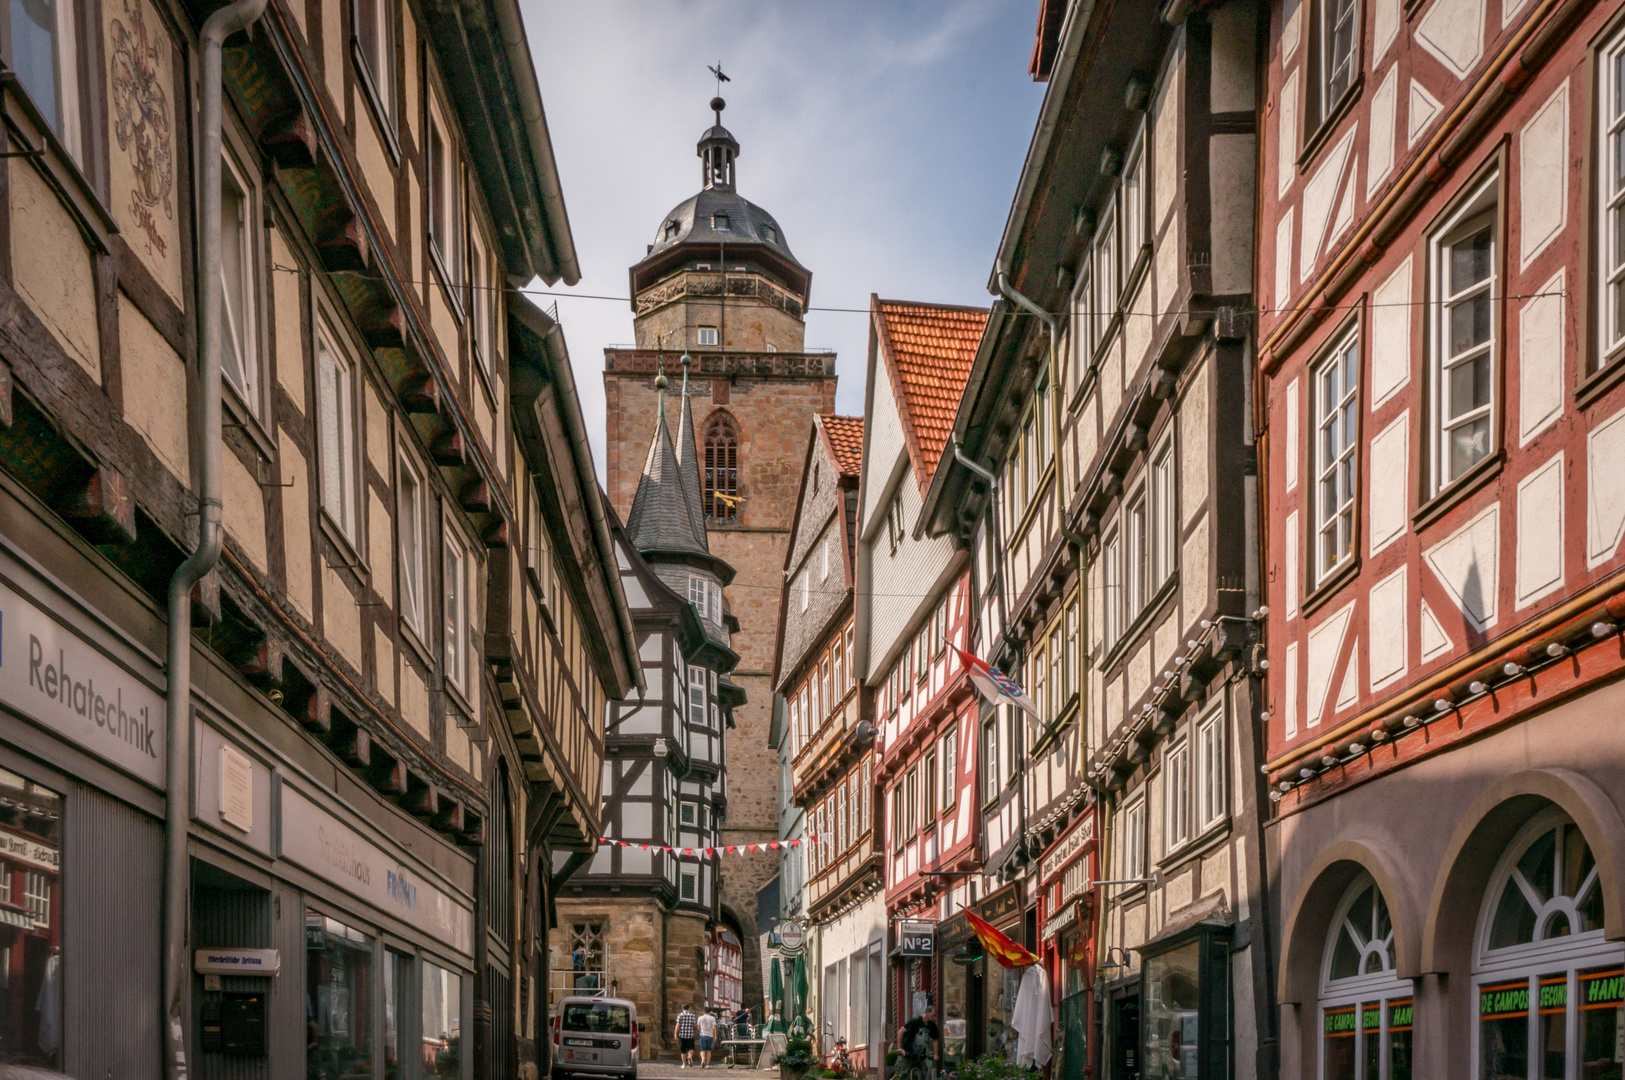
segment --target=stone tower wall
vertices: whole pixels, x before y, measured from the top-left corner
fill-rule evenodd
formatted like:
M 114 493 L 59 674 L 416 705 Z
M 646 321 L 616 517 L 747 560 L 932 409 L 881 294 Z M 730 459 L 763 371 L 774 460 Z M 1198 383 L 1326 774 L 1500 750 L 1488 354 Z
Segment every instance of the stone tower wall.
M 747 703 L 735 711 L 735 728 L 725 733 L 729 804 L 720 839 L 723 845 L 764 843 L 778 838 L 778 754 L 768 746 L 773 701 L 772 674 L 784 561 L 794 515 L 808 435 L 814 414 L 833 412 L 835 400 L 834 356 L 830 354 L 695 352 L 689 379 L 698 438 L 715 409 L 728 409 L 739 427 L 742 504 L 738 522 L 708 529 L 709 549 L 732 565 L 737 576 L 724 595 L 741 628 L 732 641 L 741 658 L 733 677 L 746 691 Z M 605 382 L 608 425 L 606 487 L 622 519 L 630 508 L 656 419 L 656 353 L 645 350 L 607 350 Z M 762 980 L 756 925 L 756 893 L 778 869 L 772 852 L 723 857 L 721 868 L 721 903 L 744 928 L 744 1001 L 759 1004 Z M 672 391 L 681 385 L 681 369 L 674 354 L 665 358 Z M 673 394 L 668 403 L 668 422 L 675 422 L 680 405 Z

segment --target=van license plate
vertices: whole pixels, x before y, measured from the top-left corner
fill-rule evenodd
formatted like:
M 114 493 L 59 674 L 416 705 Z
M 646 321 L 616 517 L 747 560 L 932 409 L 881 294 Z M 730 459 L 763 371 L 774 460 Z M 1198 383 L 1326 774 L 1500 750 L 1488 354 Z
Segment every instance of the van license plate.
M 590 1039 L 570 1039 L 568 1038 L 564 1040 L 566 1046 L 572 1046 L 591 1047 L 595 1045 L 594 1041 Z

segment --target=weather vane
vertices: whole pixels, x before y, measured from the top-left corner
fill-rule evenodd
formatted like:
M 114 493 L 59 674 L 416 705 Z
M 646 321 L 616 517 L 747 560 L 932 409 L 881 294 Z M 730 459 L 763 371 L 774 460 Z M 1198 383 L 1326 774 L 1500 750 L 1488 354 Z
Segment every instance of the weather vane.
M 713 66 L 708 65 L 708 70 L 712 73 L 716 80 L 717 84 L 717 93 L 720 97 L 720 88 L 722 83 L 731 81 L 730 77 L 723 72 L 720 60 L 717 65 Z

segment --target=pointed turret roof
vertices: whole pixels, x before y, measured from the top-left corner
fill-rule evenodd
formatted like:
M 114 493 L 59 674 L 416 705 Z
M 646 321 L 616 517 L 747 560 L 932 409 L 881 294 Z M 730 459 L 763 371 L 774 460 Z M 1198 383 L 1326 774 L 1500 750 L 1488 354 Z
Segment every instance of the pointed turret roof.
M 683 370 L 679 427 L 676 439 L 676 453 L 680 468 L 685 494 L 690 495 L 689 505 L 697 532 L 703 537 L 706 533 L 702 486 L 689 385 L 689 374 L 691 359 L 685 351 L 681 359 Z
M 658 401 L 656 426 L 627 520 L 627 532 L 634 546 L 642 553 L 691 554 L 705 556 L 710 554 L 699 506 L 700 500 L 697 471 L 691 488 L 666 420 L 664 396 L 666 381 L 663 371 L 656 378 Z

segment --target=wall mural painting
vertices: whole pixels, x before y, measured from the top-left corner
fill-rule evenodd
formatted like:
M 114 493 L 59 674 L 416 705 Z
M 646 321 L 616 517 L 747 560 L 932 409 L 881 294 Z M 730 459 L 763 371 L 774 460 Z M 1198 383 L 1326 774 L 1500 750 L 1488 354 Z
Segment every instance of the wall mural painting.
M 136 253 L 177 303 L 183 303 L 175 157 L 173 46 L 161 21 L 145 0 L 125 0 L 107 5 L 106 35 L 110 68 L 108 87 L 115 151 L 112 155 L 115 212 Z

